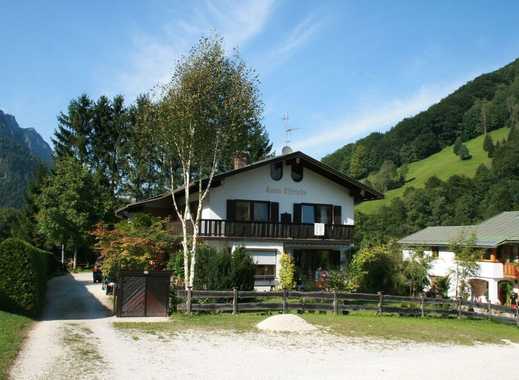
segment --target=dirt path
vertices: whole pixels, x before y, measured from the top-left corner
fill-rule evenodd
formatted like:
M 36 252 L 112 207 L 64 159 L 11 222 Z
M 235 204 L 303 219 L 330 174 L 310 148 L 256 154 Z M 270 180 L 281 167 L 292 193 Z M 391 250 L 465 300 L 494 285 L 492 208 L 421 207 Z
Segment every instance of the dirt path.
M 482 345 L 470 347 L 418 344 L 386 343 L 338 338 L 322 332 L 308 333 L 298 335 L 255 333 L 243 334 L 218 332 L 146 333 L 135 331 L 119 331 L 112 328 L 113 319 L 108 312 L 109 300 L 102 292 L 99 285 L 91 284 L 91 273 L 86 273 L 52 279 L 49 284 L 49 303 L 43 318 L 32 331 L 12 371 L 13 379 L 185 379 L 341 379 L 434 379 L 441 378 L 470 380 L 514 377 L 519 348 L 517 344 L 495 345 Z

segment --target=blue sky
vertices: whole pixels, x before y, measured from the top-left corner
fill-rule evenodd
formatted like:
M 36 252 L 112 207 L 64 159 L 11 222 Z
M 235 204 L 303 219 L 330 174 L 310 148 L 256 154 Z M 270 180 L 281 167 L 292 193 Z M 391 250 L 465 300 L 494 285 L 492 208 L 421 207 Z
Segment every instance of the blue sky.
M 288 112 L 290 127 L 299 129 L 291 134 L 292 146 L 319 157 L 373 131 L 384 131 L 403 118 L 425 109 L 476 75 L 493 70 L 519 57 L 519 1 L 285 1 L 102 1 L 19 1 L 1 2 L 0 43 L 0 109 L 15 115 L 22 127 L 35 127 L 49 142 L 56 125 L 56 115 L 65 109 L 71 99 L 83 93 L 93 96 L 122 94 L 129 100 L 167 78 L 179 56 L 186 53 L 201 35 L 217 33 L 223 37 L 227 48 L 238 47 L 246 63 L 258 72 L 265 106 L 265 124 L 277 150 L 284 144 L 282 114 Z

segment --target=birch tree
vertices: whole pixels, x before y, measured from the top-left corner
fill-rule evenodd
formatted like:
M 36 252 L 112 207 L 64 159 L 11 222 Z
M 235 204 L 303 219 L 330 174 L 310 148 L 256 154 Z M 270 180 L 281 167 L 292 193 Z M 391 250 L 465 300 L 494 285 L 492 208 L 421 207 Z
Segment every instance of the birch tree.
M 473 233 L 468 236 L 464 231 L 460 235 L 449 243 L 449 250 L 455 254 L 455 266 L 452 272 L 456 282 L 456 297 L 461 297 L 466 298 L 470 284 L 469 283 L 470 278 L 477 275 L 479 268 L 478 262 L 481 258 L 483 253 L 481 249 L 475 247 L 476 236 Z
M 258 94 L 257 79 L 253 72 L 247 68 L 236 53 L 230 57 L 225 56 L 221 40 L 204 38 L 191 51 L 188 56 L 180 60 L 170 81 L 162 88 L 156 109 L 159 127 L 158 132 L 163 162 L 169 174 L 169 184 L 174 210 L 182 227 L 182 243 L 185 287 L 192 287 L 194 283 L 200 219 L 203 205 L 217 172 L 227 167 L 231 152 L 248 150 L 249 133 L 257 130 L 258 124 L 262 129 L 261 122 L 262 106 Z

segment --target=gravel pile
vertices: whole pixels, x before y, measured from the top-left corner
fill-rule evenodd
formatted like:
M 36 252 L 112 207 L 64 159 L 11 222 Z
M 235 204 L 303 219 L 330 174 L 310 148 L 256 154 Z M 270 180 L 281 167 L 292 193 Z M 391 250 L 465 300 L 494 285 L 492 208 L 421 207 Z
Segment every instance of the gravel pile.
M 282 314 L 269 317 L 264 320 L 255 326 L 260 330 L 266 331 L 281 332 L 305 332 L 317 330 L 317 328 L 300 317 L 292 314 Z

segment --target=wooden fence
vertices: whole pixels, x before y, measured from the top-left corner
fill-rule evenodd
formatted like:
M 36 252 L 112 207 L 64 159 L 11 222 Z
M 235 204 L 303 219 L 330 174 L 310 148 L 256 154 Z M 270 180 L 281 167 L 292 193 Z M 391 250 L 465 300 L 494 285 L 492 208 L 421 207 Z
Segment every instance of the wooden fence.
M 432 298 L 421 296 L 415 297 L 388 295 L 381 292 L 375 293 L 360 293 L 309 291 L 270 291 L 266 292 L 233 290 L 229 291 L 190 290 L 176 290 L 176 310 L 187 313 L 198 312 L 231 312 L 235 314 L 240 312 L 259 311 L 276 311 L 286 313 L 291 310 L 299 312 L 314 311 L 332 312 L 338 314 L 361 310 L 374 311 L 378 314 L 389 313 L 422 317 L 428 316 L 459 317 L 465 317 L 494 320 L 500 322 L 519 325 L 519 316 L 516 309 L 489 303 L 480 304 L 459 299 Z

